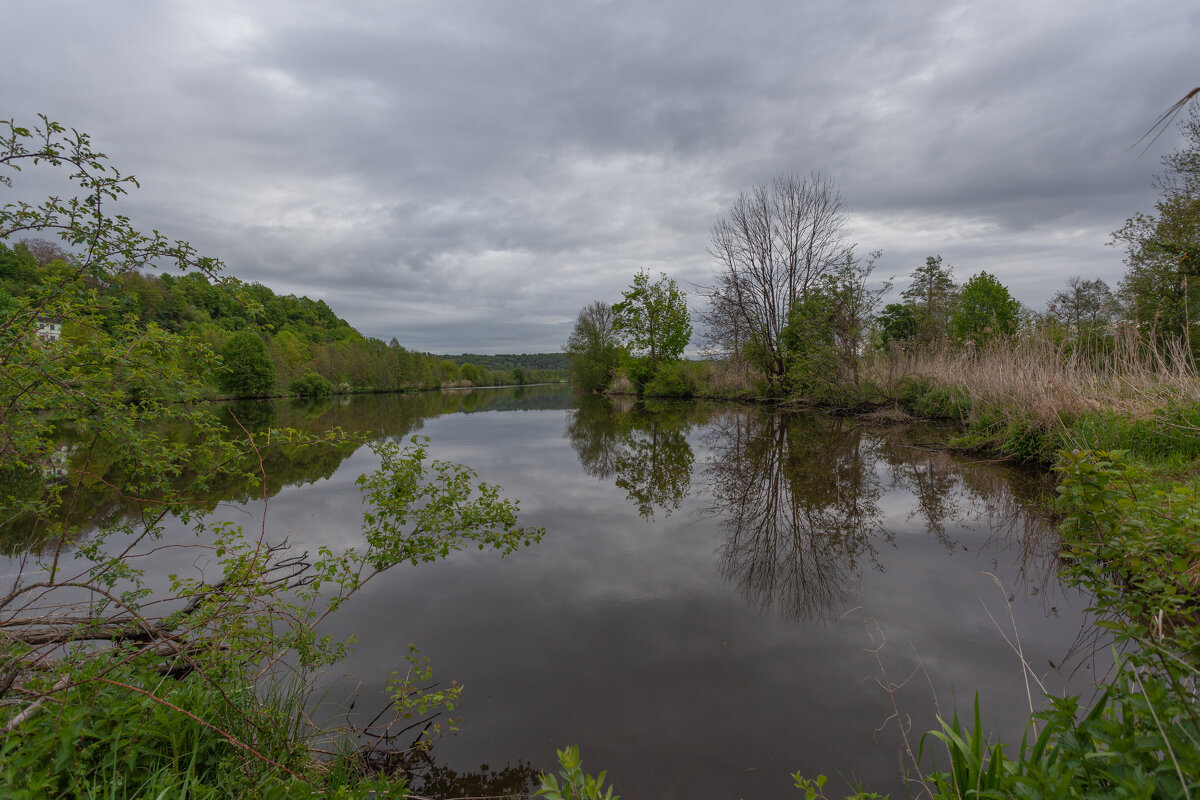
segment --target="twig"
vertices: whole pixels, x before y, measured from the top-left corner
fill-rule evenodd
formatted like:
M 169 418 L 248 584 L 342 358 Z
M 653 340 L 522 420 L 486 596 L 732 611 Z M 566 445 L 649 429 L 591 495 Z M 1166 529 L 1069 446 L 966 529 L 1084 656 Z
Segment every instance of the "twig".
M 1139 154 L 1139 157 L 1144 154 L 1165 131 L 1175 117 L 1186 105 L 1192 98 L 1200 94 L 1200 87 L 1196 87 L 1170 106 L 1153 124 L 1129 149 L 1133 149 L 1152 133 L 1154 135 Z
M 1014 632 L 1015 645 L 1008 637 L 996 621 L 980 597 L 981 604 L 1001 635 L 1017 655 L 1021 663 L 1031 718 L 1031 723 L 1036 737 L 1037 727 L 1035 720 L 1032 716 L 1035 711 L 1029 679 L 1031 673 L 1044 695 L 1047 691 L 1041 681 L 1033 671 L 1024 656 L 1019 634 L 1019 630 L 1016 624 L 1011 605 L 1007 600 L 1007 594 L 1000 580 L 992 573 L 984 571 L 985 574 L 992 578 L 1005 600 Z
M 877 641 L 872 628 L 872 620 L 868 619 L 861 604 L 858 609 L 862 615 L 865 629 L 872 646 L 868 650 L 875 658 L 882 680 L 875 680 L 887 693 L 893 709 L 893 714 L 881 724 L 880 729 L 891 719 L 895 719 L 900 733 L 906 755 L 917 775 L 917 781 L 929 797 L 934 796 L 925 779 L 908 737 L 908 729 L 902 723 L 903 716 L 900 711 L 896 698 L 896 692 L 901 688 L 916 674 L 916 670 L 900 684 L 893 684 L 890 680 L 880 654 L 887 641 L 876 620 L 874 625 L 883 641 Z
M 64 674 L 54 685 L 51 690 L 32 703 L 14 717 L 0 729 L 0 733 L 7 735 L 13 732 L 18 727 L 38 712 L 49 698 L 49 694 L 63 690 L 70 684 L 70 674 Z
M 1164 746 L 1177 772 L 1185 798 L 1189 800 L 1191 796 L 1188 788 L 1187 781 L 1176 757 L 1165 730 L 1141 681 L 1134 670 L 1131 676 L 1138 686 L 1146 700 L 1148 709 L 1163 740 Z

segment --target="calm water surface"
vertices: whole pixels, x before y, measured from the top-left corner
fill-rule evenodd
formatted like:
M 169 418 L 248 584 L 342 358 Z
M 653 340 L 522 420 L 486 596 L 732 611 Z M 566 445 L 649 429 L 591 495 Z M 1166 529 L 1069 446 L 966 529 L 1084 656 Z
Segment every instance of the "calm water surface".
M 546 527 L 542 543 L 502 559 L 490 552 L 461 552 L 437 564 L 395 568 L 338 611 L 327 632 L 358 638 L 352 656 L 332 674 L 320 714 L 333 717 L 355 697 L 356 712 L 381 708 L 386 673 L 403 667 L 411 643 L 432 661 L 438 679 L 465 684 L 461 732 L 436 742 L 426 795 L 456 779 L 455 795 L 527 787 L 536 769 L 554 769 L 554 749 L 577 743 L 589 771 L 604 769 L 625 798 L 796 798 L 789 773 L 827 774 L 837 791 L 857 783 L 901 797 L 896 709 L 880 682 L 905 683 L 894 698 L 915 747 L 921 732 L 935 725 L 935 710 L 967 709 L 978 690 L 987 723 L 1006 737 L 1019 738 L 1027 713 L 1027 682 L 1010 644 L 1015 621 L 1026 658 L 1050 692 L 1089 692 L 1092 664 L 1077 654 L 1085 638 L 1084 598 L 1056 582 L 1055 537 L 1044 513 L 1045 487 L 1027 473 L 947 455 L 930 446 L 938 431 L 804 414 L 777 414 L 746 407 L 689 403 L 649 405 L 584 397 L 577 404 L 563 388 L 552 387 L 419 396 L 363 396 L 320 406 L 258 406 L 260 424 L 336 424 L 402 440 L 415 432 L 430 437 L 433 456 L 467 464 L 521 503 L 522 523 Z M 366 447 L 320 457 L 314 464 L 277 463 L 266 513 L 269 535 L 303 546 L 357 544 L 362 505 L 354 479 L 378 464 Z M 261 503 L 220 508 L 217 515 L 258 526 Z

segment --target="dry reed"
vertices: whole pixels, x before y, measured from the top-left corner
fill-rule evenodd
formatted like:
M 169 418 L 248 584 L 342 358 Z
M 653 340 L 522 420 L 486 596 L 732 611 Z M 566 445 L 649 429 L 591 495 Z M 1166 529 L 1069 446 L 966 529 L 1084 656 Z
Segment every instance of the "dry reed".
M 1112 412 L 1134 419 L 1150 419 L 1170 405 L 1200 402 L 1200 379 L 1195 362 L 1183 342 L 1154 345 L 1131 328 L 1120 332 L 1105 353 L 1080 354 L 1037 335 L 995 342 L 978 350 L 948 347 L 907 351 L 899 349 L 872 364 L 868 374 L 888 395 L 897 396 L 901 381 L 919 379 L 940 387 L 957 391 L 969 399 L 970 416 L 977 419 L 981 414 L 1008 419 L 1017 419 L 1043 429 L 1053 429 L 1089 413 Z

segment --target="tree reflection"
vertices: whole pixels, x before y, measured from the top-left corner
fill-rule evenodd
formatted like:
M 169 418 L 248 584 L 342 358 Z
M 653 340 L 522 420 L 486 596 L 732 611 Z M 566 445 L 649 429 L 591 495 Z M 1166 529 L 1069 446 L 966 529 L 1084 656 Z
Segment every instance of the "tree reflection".
M 832 417 L 735 411 L 725 416 L 710 430 L 707 442 L 713 453 L 706 474 L 714 501 L 707 511 L 722 520 L 728 537 L 718 552 L 719 570 L 754 608 L 775 612 L 788 619 L 820 619 L 842 600 L 863 557 L 874 560 L 874 539 L 884 532 L 879 504 L 883 489 L 874 468 L 877 442 L 852 426 Z
M 919 423 L 911 423 L 903 426 L 880 429 L 877 434 L 881 440 L 880 454 L 890 468 L 892 487 L 905 490 L 913 496 L 916 504 L 908 519 L 921 518 L 926 531 L 949 549 L 953 544 L 946 530 L 946 525 L 961 522 L 966 512 L 960 501 L 961 487 L 960 466 L 954 462 L 946 452 L 907 443 L 913 441 L 935 439 L 942 432 Z
M 686 436 L 693 426 L 712 414 L 703 406 L 695 403 L 627 404 L 625 408 L 606 397 L 580 396 L 577 407 L 568 419 L 567 436 L 586 473 L 603 481 L 615 477 L 615 485 L 624 490 L 643 518 L 652 519 L 657 508 L 668 516 L 679 507 L 690 491 L 694 454 Z
M 401 394 L 348 395 L 312 400 L 243 401 L 213 404 L 215 416 L 233 438 L 263 433 L 269 428 L 294 429 L 301 436 L 340 428 L 353 436 L 316 447 L 299 445 L 282 436 L 259 441 L 258 457 L 246 467 L 265 474 L 265 487 L 248 488 L 245 481 L 233 474 L 199 483 L 195 474 L 177 475 L 176 484 L 206 488 L 191 498 L 195 507 L 210 511 L 222 502 L 245 504 L 278 494 L 284 487 L 311 483 L 331 477 L 362 442 L 391 438 L 400 442 L 422 427 L 426 420 L 446 414 L 517 408 L 564 408 L 570 405 L 570 393 L 561 386 L 527 387 L 519 399 L 513 390 L 497 389 Z M 78 543 L 95 529 L 147 513 L 150 504 L 111 489 L 124 482 L 119 448 L 79 448 L 69 427 L 57 428 L 58 449 L 42 468 L 62 475 L 48 485 L 63 496 L 58 519 L 49 525 L 38 515 L 14 512 L 23 502 L 36 501 L 48 490 L 43 474 L 34 468 L 0 469 L 0 554 L 38 553 L 65 539 Z M 183 426 L 159 431 L 169 441 L 186 441 L 195 434 Z
M 370 774 L 405 778 L 410 797 L 510 798 L 531 797 L 539 784 L 539 771 L 528 762 L 521 760 L 516 764 L 494 769 L 485 763 L 474 770 L 456 770 L 436 759 L 433 746 L 424 741 L 408 748 L 395 751 L 368 750 L 360 754 Z

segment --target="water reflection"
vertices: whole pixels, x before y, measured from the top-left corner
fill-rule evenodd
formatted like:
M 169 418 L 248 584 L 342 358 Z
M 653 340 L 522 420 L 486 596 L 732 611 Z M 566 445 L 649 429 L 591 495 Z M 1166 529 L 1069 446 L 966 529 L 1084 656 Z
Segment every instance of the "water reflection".
M 404 777 L 410 797 L 531 798 L 539 785 L 539 770 L 523 759 L 495 770 L 486 762 L 471 770 L 457 770 L 436 759 L 436 746 L 420 740 L 410 747 L 393 751 L 374 749 L 361 754 L 368 772 L 373 775 Z
M 706 512 L 720 517 L 727 537 L 718 554 L 719 570 L 754 608 L 773 611 L 786 619 L 819 619 L 838 606 L 862 560 L 873 561 L 878 538 L 886 538 L 879 502 L 884 490 L 874 469 L 879 441 L 835 418 L 812 415 L 763 414 L 752 411 L 733 411 L 714 423 L 705 438 L 713 454 L 705 473 L 713 499 Z
M 383 697 L 385 673 L 402 663 L 409 642 L 418 643 L 443 673 L 465 683 L 463 733 L 437 741 L 437 762 L 408 765 L 422 796 L 483 796 L 522 792 L 535 768 L 554 770 L 553 749 L 577 742 L 595 768 L 606 768 L 624 797 L 783 797 L 793 793 L 787 773 L 835 770 L 898 797 L 894 729 L 877 730 L 893 711 L 889 698 L 869 679 L 876 674 L 857 615 L 841 619 L 844 607 L 860 604 L 896 646 L 884 653 L 891 675 L 908 675 L 918 652 L 931 679 L 913 682 L 899 702 L 917 732 L 936 726 L 929 685 L 946 708 L 979 689 L 987 718 L 1006 739 L 1019 739 L 1025 723 L 1023 669 L 989 617 L 1015 614 L 1026 658 L 1041 669 L 1061 662 L 1087 603 L 1057 587 L 1054 533 L 1043 511 L 1046 488 L 1022 472 L 940 452 L 937 427 L 900 426 L 726 405 L 652 404 L 584 397 L 577 408 L 562 389 L 525 388 L 523 398 L 510 390 L 369 396 L 273 405 L 274 425 L 312 432 L 338 426 L 371 439 L 429 433 L 436 457 L 467 463 L 523 503 L 523 520 L 552 532 L 537 546 L 499 562 L 468 551 L 376 583 L 327 621 L 334 638 L 360 637 L 344 669 L 364 681 L 364 696 Z M 357 541 L 361 501 L 352 479 L 373 465 L 371 453 L 336 449 L 291 452 L 267 451 L 271 536 L 293 535 L 300 544 L 344 547 Z M 125 514 L 120 498 L 105 499 L 98 487 L 93 510 Z M 997 573 L 1017 599 L 1007 605 L 983 570 Z M 255 494 L 246 510 L 218 510 L 237 521 L 263 507 Z M 159 565 L 181 551 L 164 550 Z
M 692 403 L 664 403 L 647 405 L 624 398 L 585 396 L 579 399 L 577 408 L 568 416 L 567 435 L 585 471 L 591 476 L 604 480 L 611 479 L 622 489 L 644 519 L 653 520 L 656 509 L 669 517 L 689 494 L 695 457 L 686 435 L 694 426 L 707 420 L 711 413 L 706 407 Z
M 477 390 L 348 396 L 313 400 L 246 401 L 215 405 L 215 413 L 233 438 L 274 428 L 289 428 L 312 436 L 337 428 L 369 441 L 387 438 L 400 441 L 421 429 L 425 421 L 447 414 L 519 409 L 561 409 L 570 406 L 570 395 L 560 386 L 533 386 L 512 390 Z M 50 523 L 18 509 L 45 496 L 47 483 L 37 469 L 12 469 L 0 474 L 5 490 L 0 500 L 0 553 L 7 555 L 52 550 L 63 537 L 77 543 L 94 530 L 141 518 L 155 498 L 141 501 L 112 489 L 125 484 L 120 457 L 114 448 L 94 448 L 69 429 L 61 426 L 56 432 L 58 455 L 50 466 L 56 471 L 53 490 L 61 492 L 60 515 Z M 268 499 L 288 486 L 309 484 L 329 478 L 357 450 L 358 442 L 351 440 L 314 446 L 283 444 L 260 448 Z M 198 475 L 185 473 L 173 481 L 173 491 L 186 491 L 195 508 L 211 512 L 220 503 L 249 504 L 265 496 L 261 487 L 251 488 L 237 475 Z M 161 431 L 171 441 L 186 441 L 191 434 L 185 425 Z M 248 461 L 245 466 L 257 470 L 257 461 Z
M 998 554 L 1008 552 L 1018 564 L 1019 590 L 1044 597 L 1047 611 L 1052 612 L 1057 568 L 1057 538 L 1047 512 L 1048 485 L 1028 474 L 991 463 L 974 463 L 927 445 L 945 437 L 945 427 L 919 425 L 896 426 L 810 413 L 769 412 L 756 408 L 644 403 L 627 398 L 582 397 L 568 417 L 566 434 L 586 474 L 621 488 L 644 519 L 652 520 L 656 511 L 668 517 L 697 486 L 692 480 L 696 456 L 687 436 L 696 431 L 707 456 L 703 472 L 708 501 L 701 514 L 719 520 L 726 538 L 716 554 L 718 569 L 752 607 L 791 620 L 822 620 L 841 609 L 863 566 L 879 569 L 878 548 L 894 540 L 883 506 L 887 495 L 902 496 L 912 504 L 903 520 L 906 530 L 915 521 L 947 551 L 959 547 L 949 531 L 978 526 L 991 531 L 986 547 Z

